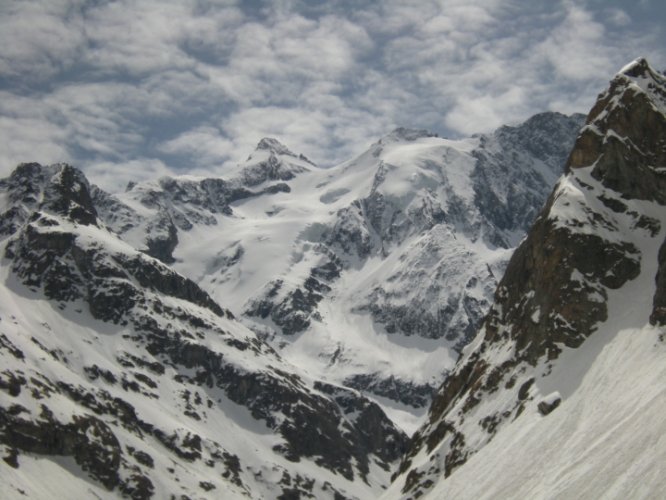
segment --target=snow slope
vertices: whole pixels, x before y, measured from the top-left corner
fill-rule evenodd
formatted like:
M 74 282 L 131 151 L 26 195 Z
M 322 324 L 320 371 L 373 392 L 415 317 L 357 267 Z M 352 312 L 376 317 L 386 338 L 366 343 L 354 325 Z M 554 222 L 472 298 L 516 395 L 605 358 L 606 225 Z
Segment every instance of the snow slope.
M 666 460 L 666 390 L 663 381 L 666 376 L 664 329 L 645 324 L 644 320 L 635 323 L 636 327 L 619 329 L 603 325 L 578 353 L 564 353 L 554 374 L 542 385 L 537 381 L 539 394 L 549 394 L 552 388 L 575 388 L 552 414 L 544 418 L 534 405 L 505 428 L 462 467 L 433 489 L 427 498 L 491 499 L 502 498 L 547 498 L 551 499 L 580 498 L 655 498 L 666 489 L 666 478 L 660 465 Z M 614 319 L 626 325 L 626 315 L 618 314 Z

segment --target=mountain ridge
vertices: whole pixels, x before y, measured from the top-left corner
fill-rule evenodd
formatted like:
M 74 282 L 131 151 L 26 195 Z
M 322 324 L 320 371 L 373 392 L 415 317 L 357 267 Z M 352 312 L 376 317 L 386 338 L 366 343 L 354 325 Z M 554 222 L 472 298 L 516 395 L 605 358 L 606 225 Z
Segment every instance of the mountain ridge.
M 649 68 L 647 61 L 639 59 L 619 72 L 593 107 L 569 157 L 565 171 L 533 227 L 513 255 L 495 294 L 494 302 L 479 331 L 434 399 L 427 422 L 416 434 L 387 498 L 453 497 L 476 498 L 510 493 L 522 496 L 573 496 L 584 492 L 622 497 L 632 492 L 636 476 L 647 481 L 639 496 L 659 490 L 662 483 L 648 472 L 653 459 L 663 454 L 658 446 L 644 457 L 634 452 L 631 438 L 606 436 L 614 452 L 604 453 L 594 429 L 619 428 L 649 443 L 648 421 L 655 425 L 653 402 L 660 392 L 652 374 L 665 371 L 657 353 L 663 352 L 663 318 L 664 218 L 663 180 L 665 116 L 663 102 L 666 80 Z M 646 389 L 629 396 L 613 387 L 626 385 L 616 377 L 609 359 L 614 359 L 620 374 L 640 373 Z M 586 485 L 579 473 L 566 466 L 568 445 L 587 457 L 585 477 L 600 477 Z M 505 457 L 503 445 L 516 456 L 531 457 L 540 439 L 544 457 L 533 467 L 523 459 Z M 641 368 L 641 358 L 629 353 L 626 360 L 617 357 L 631 344 L 650 363 L 651 371 Z M 492 468 L 496 483 L 469 481 Z M 596 396 L 612 409 L 611 416 L 594 406 Z M 549 420 L 555 428 L 572 433 L 559 438 L 549 432 Z M 626 472 L 624 454 L 635 459 L 631 473 Z M 539 430 L 534 437 L 522 429 Z M 544 485 L 532 480 L 546 476 Z M 549 469 L 549 459 L 558 466 Z M 525 481 L 528 471 L 536 472 Z
M 49 473 L 72 479 L 72 495 L 81 497 L 84 484 L 77 476 L 94 480 L 103 488 L 131 498 L 143 498 L 178 491 L 189 495 L 219 489 L 233 496 L 259 496 L 276 487 L 273 480 L 261 478 L 262 472 L 280 476 L 275 481 L 286 496 L 315 491 L 323 497 L 355 497 L 386 482 L 388 465 L 399 457 L 406 438 L 375 404 L 357 392 L 314 379 L 280 358 L 279 354 L 243 326 L 192 281 L 123 241 L 97 220 L 84 176 L 67 164 L 42 167 L 32 164 L 17 168 L 17 177 L 29 170 L 38 188 L 2 181 L 10 206 L 2 209 L 19 229 L 3 240 L 3 298 L 0 313 L 1 346 L 4 370 L 0 373 L 0 439 L 4 459 L 2 477 L 14 477 L 9 489 L 34 491 L 20 468 L 49 462 Z M 225 437 L 226 429 L 243 429 L 251 420 L 259 431 L 241 431 L 238 438 Z M 33 204 L 27 217 L 12 209 L 26 201 Z M 257 449 L 245 450 L 246 439 L 255 440 Z M 71 465 L 61 464 L 58 456 L 71 457 Z

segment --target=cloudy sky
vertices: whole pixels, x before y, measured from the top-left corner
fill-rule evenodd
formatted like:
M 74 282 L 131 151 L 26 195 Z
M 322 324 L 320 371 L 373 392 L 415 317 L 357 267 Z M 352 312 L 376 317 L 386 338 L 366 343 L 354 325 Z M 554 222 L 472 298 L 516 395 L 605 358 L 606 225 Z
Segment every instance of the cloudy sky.
M 657 70 L 666 69 L 666 7 L 663 0 L 429 0 L 341 1 L 125 0 L 0 0 L 0 175 L 5 176 L 19 161 L 69 162 L 84 169 L 93 181 L 113 191 L 132 179 L 140 180 L 171 173 L 222 175 L 226 167 L 244 160 L 263 136 L 275 137 L 321 166 L 329 166 L 362 152 L 369 144 L 398 126 L 424 128 L 450 138 L 489 131 L 504 123 L 517 123 L 540 111 L 586 112 L 613 74 L 637 56 L 646 56 Z

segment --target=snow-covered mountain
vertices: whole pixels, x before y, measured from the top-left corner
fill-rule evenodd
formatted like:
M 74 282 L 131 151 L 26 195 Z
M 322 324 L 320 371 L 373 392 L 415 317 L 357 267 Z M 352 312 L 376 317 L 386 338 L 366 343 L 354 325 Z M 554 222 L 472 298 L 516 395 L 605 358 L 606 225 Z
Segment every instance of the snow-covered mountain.
M 493 291 L 513 249 L 525 233 L 558 176 L 584 117 L 543 113 L 521 125 L 462 140 L 445 140 L 423 131 L 399 129 L 378 141 L 359 157 L 325 170 L 271 138 L 262 140 L 246 162 L 219 178 L 176 177 L 129 185 L 124 193 L 109 194 L 90 184 L 82 173 L 69 165 L 22 164 L 0 184 L 1 299 L 0 304 L 0 474 L 4 491 L 40 498 L 88 496 L 270 498 L 375 498 L 384 490 L 406 447 L 408 435 L 421 423 L 432 396 L 490 306 Z
M 435 396 L 426 424 L 416 433 L 387 498 L 657 498 L 666 488 L 662 465 L 666 457 L 666 390 L 663 382 L 666 371 L 666 78 L 640 59 L 622 69 L 594 105 L 568 159 L 566 174 L 560 179 L 538 219 L 512 257 L 495 294 L 495 301 L 479 332 Z
M 0 180 L 2 245 L 0 303 L 0 475 L 4 498 L 105 498 L 121 495 L 133 498 L 202 498 L 296 498 L 302 494 L 325 498 L 368 498 L 387 485 L 390 468 L 403 452 L 406 437 L 376 405 L 358 392 L 318 380 L 289 363 L 193 282 L 158 260 L 130 246 L 100 222 L 84 175 L 67 165 L 21 164 L 8 179 Z
M 452 141 L 422 131 L 399 129 L 378 141 L 359 157 L 330 169 L 321 169 L 273 139 L 263 139 L 247 161 L 222 179 L 164 178 L 154 182 L 130 186 L 126 192 L 112 196 L 94 189 L 95 204 L 102 220 L 129 243 L 159 258 L 192 279 L 292 362 L 306 369 L 314 376 L 374 394 L 408 430 L 414 429 L 415 415 L 422 414 L 432 394 L 488 310 L 493 291 L 510 254 L 535 217 L 558 176 L 584 117 L 545 112 L 516 127 L 502 127 L 493 134 Z

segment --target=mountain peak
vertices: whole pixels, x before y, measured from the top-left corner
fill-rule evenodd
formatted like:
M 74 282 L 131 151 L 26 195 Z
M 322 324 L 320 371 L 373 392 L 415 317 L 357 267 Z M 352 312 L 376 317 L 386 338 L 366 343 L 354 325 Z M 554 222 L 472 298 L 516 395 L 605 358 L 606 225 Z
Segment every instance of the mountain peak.
M 652 406 L 650 398 L 640 398 L 624 403 L 621 390 L 614 390 L 623 378 L 617 368 L 625 362 L 622 355 L 615 357 L 612 365 L 588 355 L 596 348 L 626 350 L 616 339 L 642 337 L 647 349 L 653 349 L 654 341 L 645 325 L 666 325 L 666 251 L 665 234 L 666 179 L 660 166 L 665 164 L 666 116 L 658 101 L 666 96 L 663 76 L 654 73 L 644 59 L 638 59 L 623 69 L 600 96 L 574 146 L 565 175 L 559 181 L 535 223 L 513 255 L 496 290 L 494 301 L 475 339 L 469 345 L 434 398 L 427 423 L 413 436 L 411 447 L 402 464 L 394 488 L 410 499 L 425 495 L 439 479 L 431 498 L 458 498 L 452 483 L 466 484 L 465 497 L 477 497 L 468 478 L 480 478 L 478 464 L 483 463 L 483 471 L 503 469 L 508 472 L 494 474 L 492 487 L 482 489 L 490 498 L 511 491 L 514 497 L 532 497 L 535 493 L 518 492 L 528 475 L 537 478 L 539 494 L 543 495 L 543 474 L 554 470 L 559 480 L 567 474 L 552 465 L 563 449 L 567 466 L 572 452 L 561 443 L 569 438 L 559 422 L 568 421 L 581 449 L 590 450 L 600 429 L 613 429 L 614 435 L 632 435 L 608 455 L 600 454 L 590 461 L 593 478 L 603 471 L 614 478 L 625 474 L 627 455 L 641 432 L 616 432 L 615 409 L 631 415 L 626 424 L 638 430 L 636 415 L 645 414 L 638 406 Z M 488 444 L 497 438 L 519 449 L 531 441 L 539 454 L 539 464 L 523 462 L 526 466 L 506 466 L 506 445 Z M 579 399 L 604 409 L 594 415 L 580 411 Z M 584 387 L 593 371 L 597 369 L 603 382 Z M 643 474 L 633 471 L 620 480 L 629 484 Z M 627 361 L 627 370 L 639 376 L 652 370 L 638 370 Z M 605 483 L 597 483 L 593 496 L 604 496 Z M 608 386 L 608 407 L 597 403 Z M 516 481 L 511 488 L 502 483 L 510 474 Z M 486 454 L 474 462 L 467 460 L 479 451 Z M 589 434 L 579 430 L 586 425 L 595 430 Z M 562 492 L 551 486 L 547 496 Z M 649 468 L 654 459 L 641 456 Z M 537 438 L 534 433 L 539 425 L 544 433 Z M 520 455 L 531 456 L 523 447 Z M 546 417 L 552 424 L 541 424 Z
M 254 152 L 247 158 L 246 162 L 257 161 L 263 162 L 268 154 L 268 157 L 272 156 L 276 157 L 281 156 L 286 156 L 297 159 L 310 165 L 311 166 L 317 166 L 308 158 L 302 154 L 296 154 L 275 138 L 265 137 L 259 141 Z
M 645 58 L 639 57 L 622 68 L 618 74 L 627 76 L 633 78 L 637 78 L 646 76 L 650 74 L 654 74 L 654 72 Z
M 656 200 L 666 204 L 666 182 L 659 167 L 666 162 L 666 151 L 658 146 L 666 132 L 666 78 L 653 70 L 645 59 L 637 59 L 628 65 L 612 80 L 608 89 L 599 96 L 587 119 L 587 124 L 582 130 L 571 153 L 567 167 L 571 169 L 593 166 L 593 177 L 602 179 L 605 186 L 632 198 Z M 653 189 L 656 185 L 662 189 Z M 612 148 L 607 145 L 614 144 Z
M 285 155 L 294 157 L 298 157 L 283 144 L 274 138 L 266 137 L 260 140 L 255 150 L 262 150 L 267 151 L 273 153 L 277 155 Z
M 638 58 L 624 67 L 616 77 L 619 81 L 628 80 L 640 88 L 647 96 L 651 100 L 653 105 L 661 112 L 666 114 L 666 76 L 653 69 L 645 58 Z

